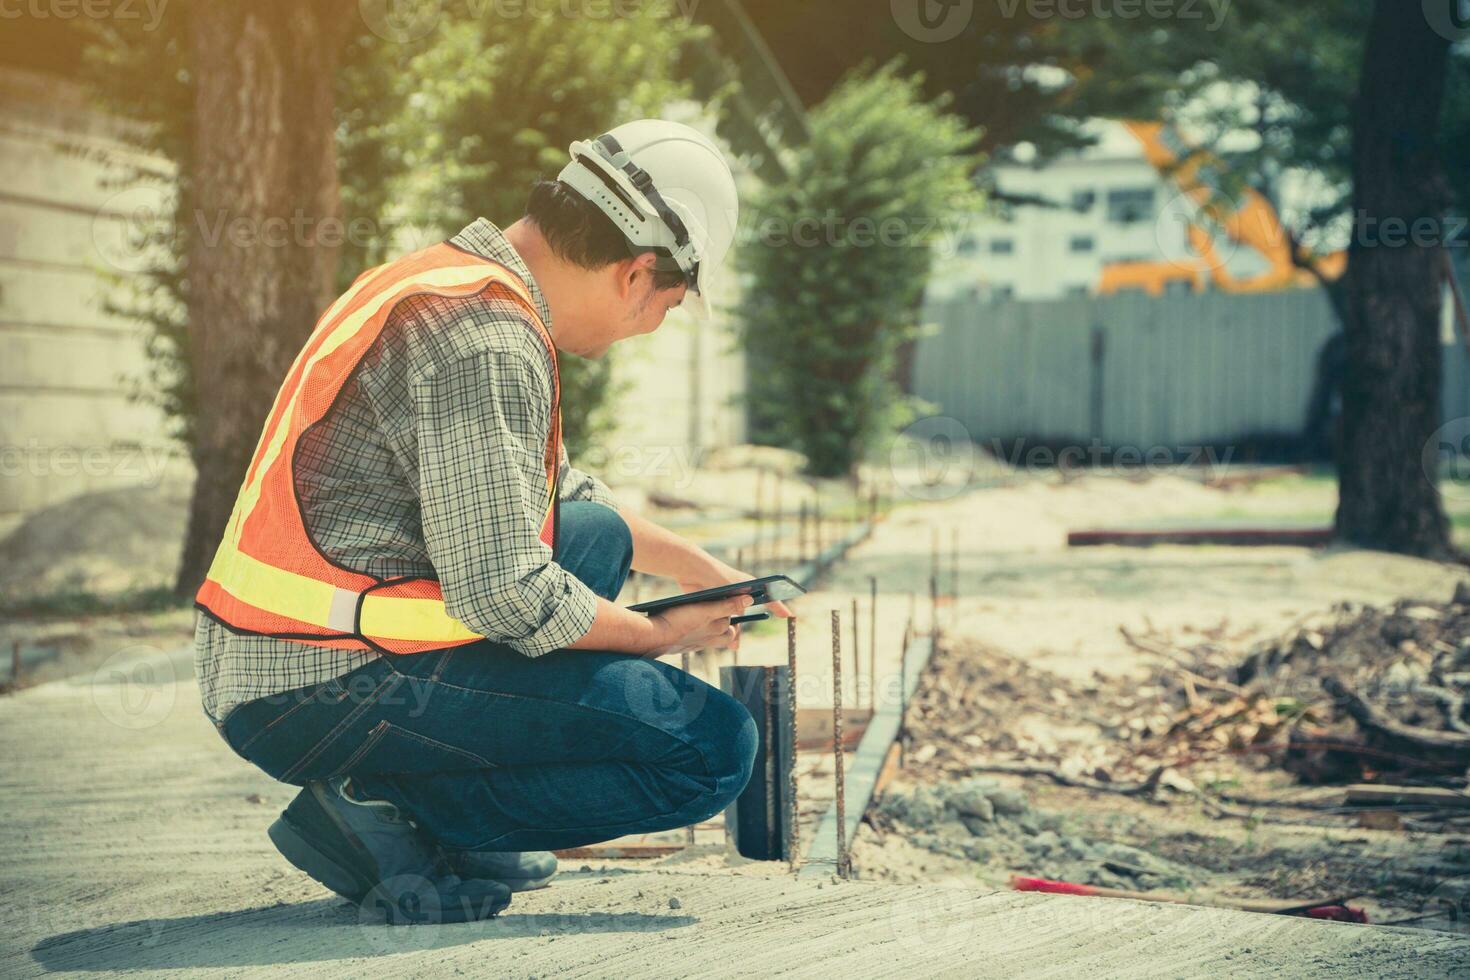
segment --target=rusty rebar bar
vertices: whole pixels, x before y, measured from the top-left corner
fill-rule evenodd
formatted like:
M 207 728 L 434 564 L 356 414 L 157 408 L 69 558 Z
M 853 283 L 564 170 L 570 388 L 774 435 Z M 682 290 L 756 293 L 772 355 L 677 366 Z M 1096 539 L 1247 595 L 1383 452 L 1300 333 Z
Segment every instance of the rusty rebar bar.
M 800 502 L 797 538 L 797 564 L 803 563 L 807 560 L 808 552 L 807 548 L 808 528 L 808 502 L 804 499 Z
M 899 696 L 900 702 L 900 718 L 898 734 L 899 752 L 899 764 L 901 768 L 906 765 L 907 742 L 907 721 L 909 702 L 907 687 L 908 665 L 908 647 L 912 640 L 913 626 L 913 617 L 911 612 L 905 626 L 902 641 L 901 652 Z
M 762 761 L 762 769 L 765 786 L 765 820 L 766 836 L 765 845 L 767 853 L 779 853 L 775 835 L 777 824 L 776 804 L 778 765 L 774 744 L 776 699 L 775 680 L 777 667 L 763 666 L 762 671 L 764 711 L 764 729 L 766 744 L 766 757 Z
M 931 637 L 937 637 L 939 632 L 938 591 L 938 575 L 931 575 L 930 580 L 931 615 L 931 628 L 930 633 Z
M 751 548 L 752 554 L 750 571 L 756 575 L 760 574 L 758 569 L 761 563 L 762 553 L 762 542 L 764 526 L 764 514 L 765 470 L 759 469 L 757 473 L 754 519 L 755 523 L 754 538 Z
M 681 684 L 686 685 L 689 683 L 690 670 L 690 651 L 685 651 L 681 653 L 681 668 L 685 675 L 681 680 Z M 693 823 L 685 827 L 685 847 L 693 847 L 695 843 L 695 829 Z
M 877 647 L 877 598 L 878 590 L 876 577 L 870 576 L 870 588 L 869 671 L 869 697 L 868 701 L 870 712 L 876 712 Z
M 786 832 L 786 847 L 790 871 L 795 874 L 798 864 L 799 830 L 798 784 L 797 775 L 797 739 L 798 735 L 796 690 L 797 655 L 796 618 L 787 618 L 788 669 L 786 697 L 789 709 L 789 726 L 787 741 L 788 794 L 788 814 Z
M 833 745 L 835 769 L 835 796 L 837 816 L 836 845 L 837 874 L 844 879 L 848 877 L 845 819 L 845 794 L 843 744 L 843 694 L 841 678 L 840 612 L 833 608 L 831 615 L 832 654 L 833 672 Z
M 814 560 L 819 562 L 823 549 L 823 522 L 821 505 L 820 490 L 819 486 L 813 481 L 814 537 L 815 549 Z
M 851 634 L 854 662 L 853 666 L 854 700 L 855 707 L 861 706 L 862 700 L 862 677 L 860 661 L 861 651 L 859 623 L 859 599 L 855 596 L 852 601 L 852 621 Z
M 779 548 L 783 542 L 784 516 L 782 510 L 782 491 L 783 475 L 777 471 L 773 476 L 774 487 L 772 509 L 772 542 L 768 559 L 778 570 L 781 564 Z

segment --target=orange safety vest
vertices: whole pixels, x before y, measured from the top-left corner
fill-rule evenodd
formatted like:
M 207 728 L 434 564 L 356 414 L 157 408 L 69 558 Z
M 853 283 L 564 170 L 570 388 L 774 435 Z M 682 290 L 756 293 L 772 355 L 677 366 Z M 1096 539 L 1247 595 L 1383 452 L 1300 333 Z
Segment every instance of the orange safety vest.
M 439 582 L 432 578 L 384 579 L 342 568 L 320 553 L 304 526 L 294 478 L 295 457 L 302 434 L 329 415 L 336 399 L 400 302 L 426 294 L 472 303 L 483 297 L 510 297 L 523 304 L 540 340 L 546 345 L 553 367 L 552 413 L 545 455 L 547 502 L 539 539 L 555 550 L 561 442 L 559 378 L 553 341 L 523 281 L 502 265 L 443 242 L 363 273 L 321 317 L 278 393 L 218 550 L 195 604 L 234 631 L 339 648 L 406 654 L 466 644 L 482 639 L 446 612 Z

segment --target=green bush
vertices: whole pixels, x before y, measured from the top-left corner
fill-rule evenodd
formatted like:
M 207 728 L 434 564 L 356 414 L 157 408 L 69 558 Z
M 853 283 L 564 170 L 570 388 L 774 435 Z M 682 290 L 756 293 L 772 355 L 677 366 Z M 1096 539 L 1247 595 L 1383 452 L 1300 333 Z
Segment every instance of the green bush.
M 804 453 L 813 476 L 845 476 L 906 409 L 894 376 L 897 352 L 916 333 L 924 285 L 932 265 L 933 247 L 977 210 L 981 201 L 970 177 L 982 158 L 972 151 L 980 135 L 946 110 L 946 100 L 924 101 L 921 75 L 904 76 L 896 62 L 879 70 L 854 73 L 810 114 L 811 141 L 794 152 L 788 182 L 763 187 L 752 204 L 753 217 L 742 223 L 754 238 L 741 252 L 746 290 L 741 313 L 743 337 L 749 356 L 754 427 L 768 440 Z

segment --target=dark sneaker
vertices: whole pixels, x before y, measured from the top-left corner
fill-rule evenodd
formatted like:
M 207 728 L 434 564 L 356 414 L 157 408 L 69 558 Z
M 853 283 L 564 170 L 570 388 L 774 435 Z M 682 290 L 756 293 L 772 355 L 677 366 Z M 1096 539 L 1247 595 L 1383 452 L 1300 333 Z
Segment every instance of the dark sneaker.
M 472 921 L 495 916 L 510 903 L 510 889 L 499 881 L 461 878 L 445 865 L 436 848 L 395 805 L 384 801 L 356 799 L 348 788 L 348 779 L 340 778 L 325 782 L 309 782 L 268 830 L 272 842 L 289 862 L 333 891 L 359 904 L 366 915 L 379 915 L 390 924 L 433 924 Z
M 514 893 L 546 887 L 557 871 L 558 863 L 554 853 L 547 851 L 532 851 L 526 852 L 456 851 L 445 848 L 444 853 L 452 870 L 464 877 L 500 881 Z

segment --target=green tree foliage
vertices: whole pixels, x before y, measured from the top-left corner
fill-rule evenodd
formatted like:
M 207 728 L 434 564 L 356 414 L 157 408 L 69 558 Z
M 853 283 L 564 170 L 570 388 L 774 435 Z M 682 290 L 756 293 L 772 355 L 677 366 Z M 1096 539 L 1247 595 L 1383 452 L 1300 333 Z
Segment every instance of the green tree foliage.
M 625 11 L 591 5 L 566 8 L 552 4 L 503 7 L 474 0 L 445 2 L 433 31 L 404 44 L 361 30 L 351 37 L 335 78 L 339 168 L 345 234 L 339 273 L 343 289 L 364 269 L 452 233 L 482 215 L 505 227 L 520 216 L 531 184 L 538 177 L 554 177 L 564 162 L 567 145 L 640 115 L 652 115 L 687 92 L 676 73 L 681 47 L 707 30 L 688 21 L 673 0 L 634 5 Z M 118 278 L 113 306 L 146 325 L 153 372 L 139 387 L 141 396 L 162 406 L 188 442 L 195 395 L 188 361 L 183 299 L 189 236 L 199 231 L 187 188 L 194 95 L 187 52 L 189 6 L 179 2 L 154 30 L 134 29 L 126 21 L 91 23 L 86 75 L 104 109 L 135 124 L 128 137 L 137 149 L 175 165 L 162 170 L 119 159 L 114 170 L 115 187 L 157 187 L 157 206 L 127 216 L 134 249 L 156 248 L 161 257 L 156 266 Z M 611 363 L 568 357 L 562 363 L 566 436 L 571 447 L 585 446 L 610 423 Z
M 628 119 L 657 114 L 664 105 L 687 94 L 687 85 L 675 78 L 682 46 L 705 31 L 687 20 L 673 0 L 632 5 L 614 15 L 597 16 L 599 5 L 526 4 L 515 17 L 497 17 L 493 6 L 466 1 L 448 5 L 439 28 L 406 53 L 399 44 L 385 48 L 377 77 L 389 79 L 392 103 L 403 107 L 391 135 L 396 196 L 403 208 L 388 219 L 430 229 L 458 229 L 480 215 L 504 227 L 521 216 L 530 187 L 537 178 L 553 178 L 563 167 L 570 142 L 597 135 Z M 594 441 L 610 427 L 614 361 L 561 358 L 565 435 L 573 451 Z
M 846 475 L 903 408 L 893 372 L 897 350 L 916 333 L 923 288 L 931 266 L 933 245 L 950 232 L 945 219 L 974 212 L 980 203 L 970 176 L 981 160 L 973 151 L 979 134 L 946 110 L 946 100 L 925 101 L 921 76 L 904 76 L 897 62 L 877 71 L 854 73 L 810 114 L 811 140 L 794 152 L 788 181 L 765 187 L 753 204 L 754 217 L 743 223 L 755 233 L 743 250 L 747 290 L 742 312 L 745 341 L 753 363 L 750 398 L 753 406 L 777 405 L 780 411 L 755 420 L 776 442 L 805 453 L 814 476 Z

